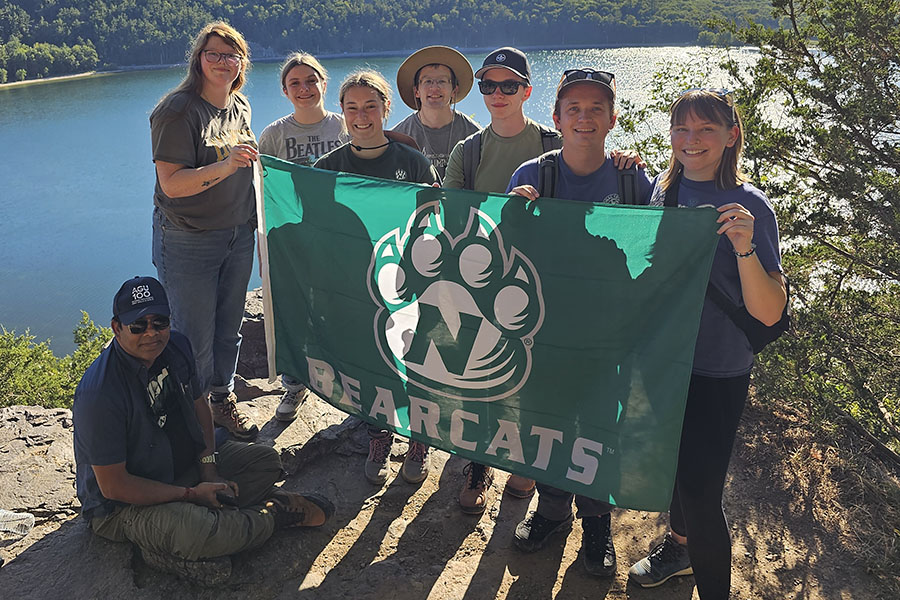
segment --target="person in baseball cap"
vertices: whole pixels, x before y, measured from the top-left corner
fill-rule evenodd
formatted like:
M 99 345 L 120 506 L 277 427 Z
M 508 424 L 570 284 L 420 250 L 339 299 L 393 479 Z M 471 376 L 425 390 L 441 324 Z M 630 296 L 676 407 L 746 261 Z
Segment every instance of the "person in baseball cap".
M 466 96 L 472 88 L 474 77 L 470 63 L 459 51 L 446 46 L 429 46 L 416 51 L 403 62 L 397 72 L 397 86 L 399 94 L 404 103 L 416 112 L 399 123 L 392 131 L 405 134 L 413 138 L 421 151 L 429 158 L 439 175 L 443 178 L 450 152 L 457 143 L 478 130 L 480 126 L 469 117 L 455 110 L 455 104 Z
M 136 276 L 122 284 L 114 298 L 113 309 L 113 316 L 121 325 L 130 325 L 135 321 L 146 315 L 170 316 L 170 310 L 167 295 L 161 283 L 153 277 Z
M 526 56 L 522 51 L 512 47 L 504 47 L 493 51 L 486 57 L 481 68 L 475 73 L 475 77 L 482 80 L 484 76 L 489 70 L 496 68 L 505 69 L 511 72 L 523 80 L 526 84 L 531 85 L 531 72 L 530 65 Z

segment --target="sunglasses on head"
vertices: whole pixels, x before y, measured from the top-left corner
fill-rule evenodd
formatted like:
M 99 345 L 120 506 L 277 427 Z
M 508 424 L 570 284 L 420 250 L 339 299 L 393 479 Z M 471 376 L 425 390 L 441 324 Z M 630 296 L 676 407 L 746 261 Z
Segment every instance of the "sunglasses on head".
M 158 316 L 151 319 L 147 318 L 136 321 L 127 326 L 132 334 L 142 334 L 147 331 L 148 327 L 152 327 L 155 331 L 164 331 L 170 327 L 170 318 L 166 316 Z
M 563 74 L 563 83 L 569 83 L 584 80 L 590 80 L 599 82 L 608 85 L 615 91 L 615 75 L 609 72 L 587 68 L 573 69 L 565 70 Z
M 733 96 L 733 90 L 729 90 L 724 88 L 705 88 L 695 87 L 683 91 L 678 97 L 682 97 L 693 92 L 703 92 L 711 94 L 715 96 L 731 108 L 732 116 L 732 123 L 736 124 L 737 122 L 735 111 L 735 106 Z
M 523 87 L 523 88 L 528 86 L 528 84 L 521 81 L 513 80 L 507 80 L 499 82 L 488 80 L 480 80 L 478 84 L 480 92 L 484 95 L 490 95 L 494 93 L 498 87 L 503 95 L 515 95 L 518 91 L 519 86 Z

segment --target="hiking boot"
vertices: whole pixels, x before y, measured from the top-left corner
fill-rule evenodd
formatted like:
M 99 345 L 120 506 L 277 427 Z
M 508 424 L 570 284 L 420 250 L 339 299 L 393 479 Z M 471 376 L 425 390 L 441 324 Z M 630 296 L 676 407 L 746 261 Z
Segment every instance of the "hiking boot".
M 366 460 L 364 469 L 366 479 L 371 483 L 375 485 L 384 485 L 390 470 L 389 465 L 389 460 L 393 439 L 391 432 L 385 432 L 381 434 L 370 435 L 369 448 L 369 453 Z
M 611 533 L 611 515 L 608 513 L 598 517 L 586 517 L 582 519 L 582 555 L 584 566 L 588 573 L 601 577 L 611 577 L 615 575 L 617 563 L 615 550 Z
M 232 392 L 224 396 L 213 394 L 210 399 L 210 405 L 215 425 L 223 427 L 229 431 L 231 435 L 240 440 L 251 440 L 256 437 L 259 431 L 258 427 L 248 416 L 238 409 L 236 395 Z
M 672 577 L 689 575 L 693 574 L 687 546 L 678 543 L 671 535 L 667 533 L 662 543 L 658 544 L 647 556 L 634 564 L 629 571 L 629 578 L 643 587 L 655 587 L 662 584 Z
M 569 514 L 567 518 L 560 520 L 551 520 L 542 516 L 535 511 L 531 511 L 528 516 L 516 526 L 515 535 L 515 545 L 524 552 L 534 552 L 542 548 L 546 543 L 551 535 L 555 533 L 569 530 L 573 521 L 573 515 Z
M 535 480 L 518 475 L 512 474 L 508 478 L 504 488 L 504 492 L 516 498 L 525 499 L 529 498 L 534 495 L 536 487 Z
M 283 393 L 281 400 L 275 412 L 275 417 L 278 421 L 287 422 L 292 421 L 296 418 L 299 407 L 304 403 L 308 396 L 309 390 L 304 387 L 300 387 L 300 389 L 295 391 L 287 390 Z
M 335 507 L 328 499 L 321 495 L 308 493 L 296 493 L 277 489 L 265 503 L 266 510 L 272 513 L 277 528 L 294 527 L 317 527 L 323 525 L 334 513 Z
M 471 462 L 462 470 L 467 476 L 464 486 L 459 495 L 459 504 L 463 512 L 467 514 L 479 514 L 483 513 L 486 507 L 487 491 L 493 480 L 493 468 L 475 462 Z
M 414 484 L 419 484 L 427 478 L 429 471 L 428 446 L 418 441 L 409 440 L 409 448 L 404 459 L 400 472 L 401 476 L 407 483 Z
M 197 584 L 208 586 L 219 584 L 228 579 L 231 574 L 232 566 L 231 558 L 227 556 L 201 559 L 196 561 L 188 560 L 167 553 L 153 551 L 141 547 L 141 554 L 144 561 L 147 565 L 156 570 L 172 574 Z

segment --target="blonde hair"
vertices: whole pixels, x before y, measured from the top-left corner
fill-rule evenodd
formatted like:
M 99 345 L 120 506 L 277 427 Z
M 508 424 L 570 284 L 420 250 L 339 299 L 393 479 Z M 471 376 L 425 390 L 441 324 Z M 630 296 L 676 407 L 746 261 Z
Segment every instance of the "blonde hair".
M 386 120 L 389 114 L 392 91 L 390 86 L 386 79 L 379 73 L 373 70 L 362 70 L 349 74 L 342 83 L 339 92 L 339 101 L 342 106 L 346 92 L 351 88 L 356 87 L 367 87 L 376 91 L 383 102 L 384 106 L 384 117 Z
M 328 77 L 326 69 L 322 65 L 313 55 L 303 52 L 295 52 L 288 56 L 284 64 L 282 65 L 280 78 L 283 90 L 286 88 L 286 79 L 289 73 L 293 68 L 303 65 L 308 67 L 315 71 L 323 82 L 327 82 Z
M 736 126 L 738 130 L 736 141 L 732 146 L 725 148 L 716 171 L 715 183 L 718 189 L 725 190 L 732 189 L 749 180 L 740 169 L 739 163 L 743 148 L 743 125 L 737 108 L 724 92 L 705 89 L 696 89 L 684 93 L 670 106 L 670 127 L 683 124 L 689 115 L 693 115 L 697 118 L 729 128 Z M 665 191 L 672 185 L 683 170 L 683 166 L 672 152 L 668 170 L 661 178 L 661 186 Z

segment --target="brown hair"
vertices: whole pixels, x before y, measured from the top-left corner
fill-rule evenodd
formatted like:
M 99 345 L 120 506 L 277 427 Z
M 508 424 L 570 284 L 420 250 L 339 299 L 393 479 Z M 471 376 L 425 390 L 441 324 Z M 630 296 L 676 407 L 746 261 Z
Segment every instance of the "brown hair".
M 696 89 L 684 93 L 674 101 L 670 108 L 670 127 L 683 124 L 689 115 L 693 115 L 697 118 L 726 127 L 736 126 L 738 130 L 737 139 L 733 145 L 725 148 L 717 169 L 715 181 L 718 189 L 725 190 L 732 189 L 749 180 L 742 172 L 739 165 L 743 144 L 743 125 L 738 111 L 732 99 L 723 92 L 706 89 Z M 683 166 L 672 152 L 668 170 L 662 177 L 660 181 L 662 189 L 666 190 L 672 185 L 683 170 Z
M 339 92 L 339 100 L 341 105 L 343 105 L 344 96 L 349 89 L 355 87 L 368 87 L 376 91 L 382 100 L 384 105 L 384 116 L 386 120 L 390 111 L 391 93 L 391 87 L 383 76 L 375 70 L 362 70 L 349 74 L 342 83 Z
M 295 52 L 288 56 L 285 63 L 282 65 L 280 78 L 283 90 L 286 86 L 286 79 L 290 71 L 297 66 L 303 65 L 308 67 L 315 71 L 323 82 L 327 82 L 328 77 L 326 69 L 322 65 L 313 55 L 303 52 Z

